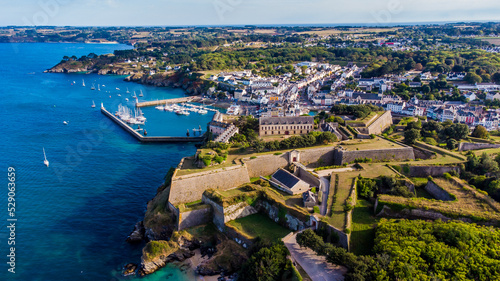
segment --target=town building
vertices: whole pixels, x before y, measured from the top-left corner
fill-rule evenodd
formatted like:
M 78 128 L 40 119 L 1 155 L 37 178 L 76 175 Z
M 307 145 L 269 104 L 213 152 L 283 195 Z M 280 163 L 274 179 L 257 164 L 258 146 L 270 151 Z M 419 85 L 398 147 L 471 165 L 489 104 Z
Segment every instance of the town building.
M 306 134 L 310 132 L 314 129 L 314 118 L 311 116 L 297 116 L 293 117 L 259 117 L 259 136 L 272 135 L 287 135 Z

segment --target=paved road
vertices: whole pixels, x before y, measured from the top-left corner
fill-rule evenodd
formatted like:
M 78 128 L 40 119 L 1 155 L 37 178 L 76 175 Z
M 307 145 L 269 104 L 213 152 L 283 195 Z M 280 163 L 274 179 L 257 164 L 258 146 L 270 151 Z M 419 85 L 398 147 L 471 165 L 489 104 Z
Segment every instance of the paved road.
M 326 215 L 327 211 L 327 205 L 329 192 L 330 188 L 330 184 L 329 180 L 325 177 L 321 177 L 320 180 L 321 184 L 320 186 L 323 192 L 322 201 L 320 209 L 320 214 L 322 215 Z
M 346 267 L 331 264 L 326 262 L 326 258 L 323 256 L 318 256 L 315 252 L 308 248 L 302 248 L 297 244 L 296 239 L 296 234 L 292 234 L 294 235 L 289 235 L 283 239 L 285 245 L 291 253 L 292 258 L 296 263 L 297 261 L 310 277 L 311 277 L 312 281 L 340 281 L 344 280 L 344 275 L 347 271 Z
M 333 173 L 345 172 L 354 171 L 357 169 L 350 167 L 347 167 L 343 168 L 329 169 L 317 171 L 315 172 L 321 177 L 323 177 L 330 176 L 332 172 Z

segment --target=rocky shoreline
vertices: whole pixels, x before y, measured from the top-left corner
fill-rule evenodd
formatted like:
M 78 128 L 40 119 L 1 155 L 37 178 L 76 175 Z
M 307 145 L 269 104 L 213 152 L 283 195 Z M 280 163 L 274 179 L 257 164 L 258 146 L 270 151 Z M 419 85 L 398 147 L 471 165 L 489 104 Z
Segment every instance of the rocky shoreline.
M 178 266 L 184 271 L 189 271 L 198 276 L 203 280 L 232 280 L 235 276 L 236 268 L 232 266 L 226 268 L 216 261 L 216 257 L 222 254 L 223 249 L 227 248 L 227 243 L 235 243 L 227 238 L 220 239 L 220 236 L 213 246 L 213 241 L 203 241 L 191 236 L 187 232 L 175 233 L 168 242 L 164 240 L 149 240 L 143 222 L 137 222 L 131 234 L 127 237 L 126 241 L 130 243 L 139 243 L 147 240 L 149 245 L 152 241 L 165 243 L 171 246 L 169 251 L 159 253 L 151 258 L 145 250 L 148 246 L 143 249 L 143 254 L 140 264 L 129 263 L 124 266 L 122 272 L 124 276 L 136 275 L 143 276 L 153 273 L 162 268 L 168 263 L 172 263 Z
M 67 62 L 62 62 L 51 68 L 44 71 L 48 73 L 96 73 L 99 75 L 118 75 L 127 76 L 123 81 L 132 82 L 159 87 L 164 87 L 181 88 L 185 90 L 188 95 L 200 95 L 205 93 L 211 84 L 207 81 L 203 80 L 198 76 L 191 73 L 169 72 L 165 72 L 152 75 L 141 73 L 134 71 L 116 67 L 113 67 L 108 64 L 101 64 L 100 62 L 92 60 L 93 61 L 81 62 L 74 64 Z

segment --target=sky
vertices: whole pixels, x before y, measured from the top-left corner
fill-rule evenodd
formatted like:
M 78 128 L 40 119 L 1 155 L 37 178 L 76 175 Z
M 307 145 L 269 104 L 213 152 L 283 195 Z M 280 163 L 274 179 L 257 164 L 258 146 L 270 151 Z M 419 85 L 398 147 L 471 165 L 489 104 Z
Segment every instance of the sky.
M 239 25 L 254 24 L 259 25 L 294 24 L 333 24 L 366 23 L 377 25 L 388 25 L 400 23 L 459 21 L 500 21 L 500 0 L 352 0 L 348 1 L 342 0 L 141 0 L 15 0 L 0 0 L 0 26 L 14 25 L 87 26 L 164 26 L 209 25 Z

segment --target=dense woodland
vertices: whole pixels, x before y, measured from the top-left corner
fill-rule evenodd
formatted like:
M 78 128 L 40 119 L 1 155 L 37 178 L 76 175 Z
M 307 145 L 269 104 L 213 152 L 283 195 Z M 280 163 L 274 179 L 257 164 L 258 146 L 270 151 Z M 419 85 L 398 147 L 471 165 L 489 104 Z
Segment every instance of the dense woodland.
M 301 246 L 311 248 L 319 254 L 324 255 L 329 262 L 346 266 L 348 270 L 345 281 L 356 280 L 500 280 L 500 254 L 498 250 L 500 246 L 500 231 L 496 228 L 452 221 L 447 223 L 440 221 L 429 222 L 418 220 L 392 220 L 382 219 L 378 224 L 376 229 L 375 244 L 373 250 L 374 256 L 357 256 L 343 249 L 324 242 L 323 238 L 310 230 L 306 230 L 297 235 L 297 241 Z

